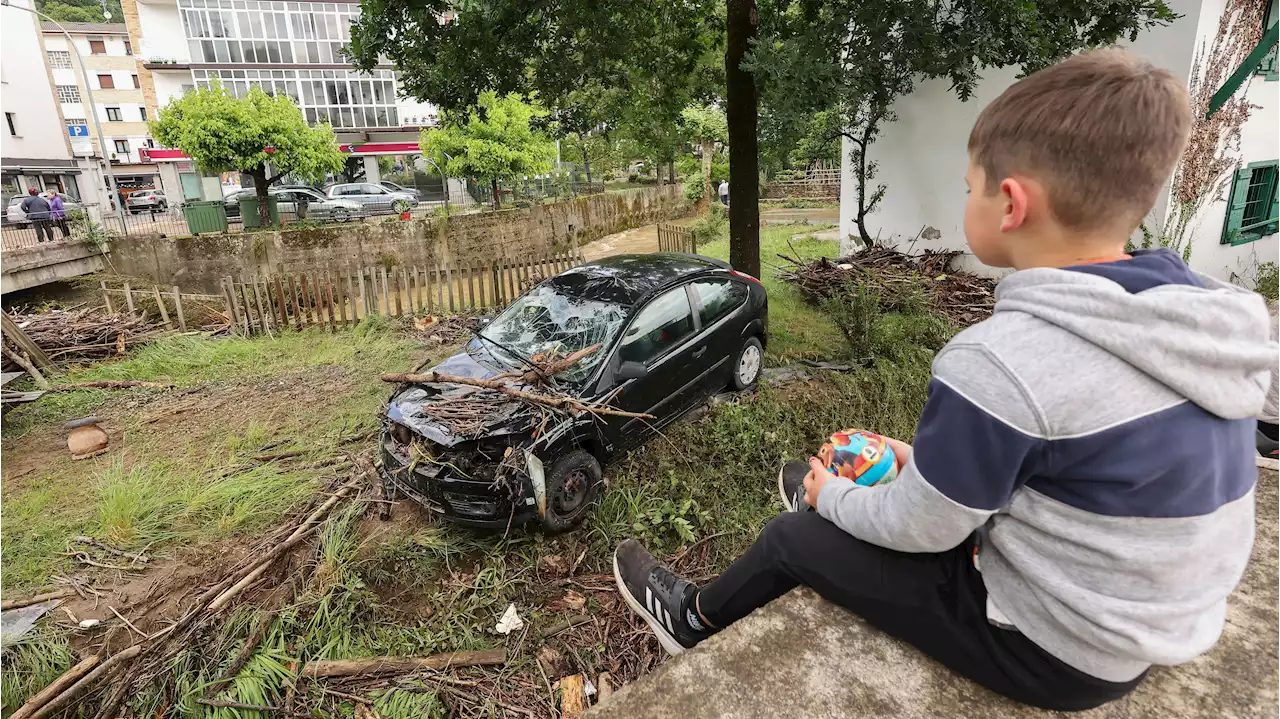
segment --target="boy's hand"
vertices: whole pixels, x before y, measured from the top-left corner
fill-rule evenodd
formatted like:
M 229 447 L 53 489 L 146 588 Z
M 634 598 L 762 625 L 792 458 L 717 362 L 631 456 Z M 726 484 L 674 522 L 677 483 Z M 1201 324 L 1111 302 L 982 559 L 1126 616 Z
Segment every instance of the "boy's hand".
M 805 492 L 804 501 L 813 508 L 817 508 L 819 493 L 828 481 L 838 478 L 828 471 L 822 462 L 816 457 L 811 457 L 809 461 L 811 469 L 804 479 Z
M 822 461 L 816 457 L 811 457 L 809 461 L 811 470 L 804 480 L 805 492 L 804 502 L 817 509 L 818 496 L 827 481 L 839 478 L 828 471 Z M 895 463 L 899 472 L 907 464 L 912 450 L 912 446 L 904 442 L 885 436 L 884 438 L 895 454 Z

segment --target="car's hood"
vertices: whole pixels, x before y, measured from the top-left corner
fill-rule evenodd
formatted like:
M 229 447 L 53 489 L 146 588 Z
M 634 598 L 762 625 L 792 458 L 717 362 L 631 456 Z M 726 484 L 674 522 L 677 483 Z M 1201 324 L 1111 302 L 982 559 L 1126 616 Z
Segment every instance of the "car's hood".
M 447 447 L 451 447 L 461 442 L 478 439 L 478 436 L 460 436 L 425 416 L 420 410 L 423 404 L 434 399 L 462 396 L 473 392 L 475 388 L 464 385 L 440 384 L 414 384 L 392 397 L 387 410 L 387 419 L 402 424 L 428 440 Z M 490 379 L 502 370 L 481 363 L 464 351 L 427 370 L 449 375 L 480 379 Z M 481 436 L 491 437 L 504 435 L 523 430 L 527 427 L 527 422 L 520 421 L 524 408 L 520 402 L 514 400 L 485 418 L 485 430 Z

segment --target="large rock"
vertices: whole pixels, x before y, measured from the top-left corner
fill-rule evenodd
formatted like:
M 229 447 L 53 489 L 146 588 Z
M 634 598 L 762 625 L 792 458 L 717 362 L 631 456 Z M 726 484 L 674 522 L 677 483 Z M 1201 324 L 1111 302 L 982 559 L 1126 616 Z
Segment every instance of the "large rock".
M 696 648 L 666 663 L 661 669 L 623 689 L 593 711 L 590 717 L 697 719 L 719 717 L 775 719 L 792 717 L 897 718 L 969 717 L 995 719 L 1056 716 L 1008 701 L 953 673 L 912 648 L 878 631 L 806 589 L 791 592 Z M 1119 701 L 1072 716 L 1087 719 L 1206 717 L 1276 717 L 1278 700 L 1277 473 L 1264 470 L 1259 481 L 1257 535 L 1251 561 L 1240 586 L 1231 597 L 1224 636 L 1210 653 L 1178 667 L 1157 667 L 1135 693 Z

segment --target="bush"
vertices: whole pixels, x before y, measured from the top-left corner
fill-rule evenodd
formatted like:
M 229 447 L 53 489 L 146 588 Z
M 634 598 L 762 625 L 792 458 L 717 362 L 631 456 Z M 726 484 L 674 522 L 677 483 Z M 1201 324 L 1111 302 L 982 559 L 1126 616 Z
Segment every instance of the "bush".
M 1256 271 L 1254 290 L 1270 300 L 1276 300 L 1280 294 L 1280 269 L 1276 262 L 1265 262 L 1259 264 Z
M 700 217 L 690 226 L 696 245 L 700 247 L 726 235 L 728 230 L 728 220 L 723 206 L 717 203 L 713 203 L 709 207 L 708 213 Z

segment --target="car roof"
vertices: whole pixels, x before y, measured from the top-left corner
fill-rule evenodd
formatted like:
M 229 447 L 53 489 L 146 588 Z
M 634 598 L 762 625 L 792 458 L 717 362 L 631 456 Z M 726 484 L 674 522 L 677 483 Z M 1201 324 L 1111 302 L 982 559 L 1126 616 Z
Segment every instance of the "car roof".
M 635 305 L 653 293 L 689 276 L 716 270 L 725 270 L 731 267 L 726 263 L 706 256 L 678 253 L 652 253 L 615 255 L 581 265 L 558 275 L 547 281 L 558 291 L 584 298 L 629 305 Z

